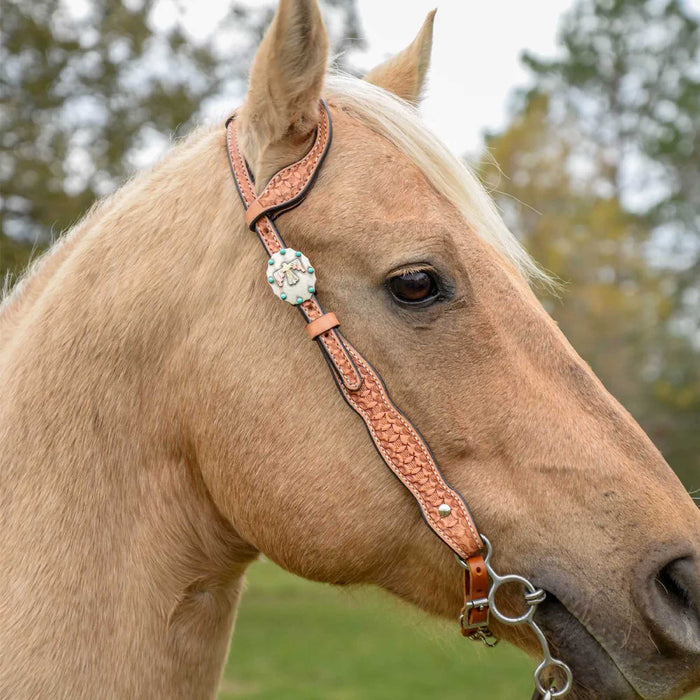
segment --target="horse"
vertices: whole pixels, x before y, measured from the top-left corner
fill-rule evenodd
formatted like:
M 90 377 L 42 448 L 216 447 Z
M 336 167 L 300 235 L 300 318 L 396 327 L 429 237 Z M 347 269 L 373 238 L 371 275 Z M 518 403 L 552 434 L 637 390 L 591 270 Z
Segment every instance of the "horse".
M 349 411 L 294 309 L 270 295 L 258 241 L 249 229 L 230 173 L 223 124 L 197 129 L 149 172 L 141 173 L 96 207 L 29 269 L 0 307 L 0 698 L 212 698 L 227 654 L 246 569 L 261 553 L 294 574 L 333 585 L 377 585 L 432 615 L 454 618 L 462 606 L 462 579 L 450 550 L 426 527 L 412 497 L 385 467 L 357 415 Z M 319 99 L 326 99 L 335 135 L 317 180 L 302 204 L 278 218 L 286 238 L 316 266 L 318 294 L 338 314 L 344 332 L 381 373 L 395 400 L 429 443 L 445 477 L 467 500 L 477 524 L 493 545 L 493 566 L 522 574 L 548 593 L 536 617 L 559 656 L 574 670 L 573 698 L 676 698 L 700 685 L 700 512 L 654 445 L 572 348 L 532 291 L 532 282 L 547 279 L 507 229 L 477 179 L 422 125 L 417 109 L 431 53 L 432 15 L 409 47 L 359 79 L 328 73 L 328 38 L 315 0 L 282 0 L 252 63 L 248 93 L 236 116 L 243 153 L 259 189 L 283 166 L 305 157 L 319 125 Z M 493 635 L 532 652 L 535 638 L 494 621 Z M 520 590 L 504 589 L 502 607 L 521 605 Z M 475 678 L 471 697 L 486 697 Z

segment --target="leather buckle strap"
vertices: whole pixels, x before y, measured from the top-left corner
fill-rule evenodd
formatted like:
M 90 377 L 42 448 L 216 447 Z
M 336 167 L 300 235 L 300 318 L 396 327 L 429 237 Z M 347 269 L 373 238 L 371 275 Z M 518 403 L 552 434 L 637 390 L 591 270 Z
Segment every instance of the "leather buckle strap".
M 489 578 L 485 561 L 483 555 L 479 554 L 467 558 L 464 574 L 464 597 L 465 601 L 461 617 L 462 635 L 472 637 L 476 631 L 487 627 L 489 622 L 489 603 L 488 599 L 489 587 Z
M 332 139 L 332 126 L 327 106 L 321 101 L 320 117 L 314 142 L 310 150 L 303 158 L 278 172 L 258 196 L 238 142 L 235 115 L 227 121 L 227 149 L 234 180 L 246 211 L 246 223 L 255 230 L 269 256 L 268 281 L 270 287 L 280 299 L 297 306 L 306 319 L 308 334 L 319 341 L 339 388 L 347 402 L 362 418 L 382 459 L 417 501 L 424 519 L 434 533 L 454 551 L 461 560 L 479 560 L 484 545 L 463 498 L 443 477 L 428 446 L 416 429 L 391 400 L 382 379 L 370 364 L 338 331 L 338 321 L 333 313 L 325 313 L 316 295 L 315 270 L 301 252 L 287 248 L 273 221 L 274 217 L 298 205 L 310 190 Z M 469 583 L 464 585 L 468 602 L 482 599 L 489 588 L 484 568 L 470 572 Z M 476 605 L 467 612 L 467 621 L 478 622 L 484 614 Z

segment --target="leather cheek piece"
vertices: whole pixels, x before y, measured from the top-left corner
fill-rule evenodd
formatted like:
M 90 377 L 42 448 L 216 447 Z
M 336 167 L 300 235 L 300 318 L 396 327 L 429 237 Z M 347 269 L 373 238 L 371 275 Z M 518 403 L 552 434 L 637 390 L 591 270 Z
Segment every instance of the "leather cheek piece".
M 359 390 L 363 382 L 361 373 L 350 355 L 349 350 L 336 327 L 331 327 L 315 336 L 331 364 L 338 378 L 344 387 L 352 392 Z M 322 318 L 325 314 L 316 297 L 312 295 L 312 298 L 302 303 L 299 307 L 308 322 L 307 326 Z M 266 216 L 260 221 L 269 221 Z
M 310 298 L 296 306 L 307 320 L 307 333 L 318 342 L 332 368 L 334 377 L 347 402 L 362 418 L 379 453 L 387 465 L 414 497 L 426 522 L 433 532 L 463 560 L 483 550 L 483 544 L 464 500 L 444 479 L 427 445 L 414 427 L 389 398 L 381 378 L 367 361 L 339 332 L 337 317 L 332 313 L 326 313 L 313 293 Z M 332 127 L 326 105 L 322 102 L 315 141 L 309 152 L 302 159 L 278 172 L 258 196 L 237 139 L 235 120 L 228 120 L 226 138 L 229 160 L 235 183 L 246 210 L 246 221 L 257 233 L 269 256 L 286 246 L 271 218 L 299 204 L 312 185 L 331 141 Z M 470 601 L 482 597 L 481 592 L 487 590 L 488 579 L 471 574 L 468 593 Z M 470 619 L 477 620 L 484 613 L 470 609 Z
M 465 608 L 466 610 L 466 602 L 486 599 L 489 592 L 489 579 L 484 559 L 482 555 L 473 555 L 466 560 L 468 568 L 464 572 L 464 588 Z M 468 637 L 474 634 L 474 628 L 486 625 L 489 619 L 489 610 L 486 606 L 482 608 L 474 607 L 466 611 L 466 624 L 469 629 L 462 628 L 462 634 Z
M 483 544 L 466 506 L 461 497 L 443 478 L 427 445 L 412 425 L 391 401 L 379 375 L 348 342 L 343 341 L 362 377 L 362 387 L 356 391 L 349 391 L 340 383 L 340 388 L 348 403 L 362 418 L 379 453 L 387 465 L 414 497 L 427 524 L 461 559 L 465 560 L 482 549 Z M 440 506 L 450 506 L 450 514 L 445 517 L 440 511 Z
M 315 339 L 320 335 L 340 325 L 336 316 L 333 312 L 328 312 L 316 319 L 306 325 L 306 330 L 311 339 Z

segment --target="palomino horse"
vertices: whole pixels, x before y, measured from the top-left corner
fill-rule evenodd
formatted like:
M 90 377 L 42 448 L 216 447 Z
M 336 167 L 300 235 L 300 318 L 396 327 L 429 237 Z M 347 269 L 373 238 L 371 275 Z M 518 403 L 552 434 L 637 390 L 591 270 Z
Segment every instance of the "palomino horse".
M 215 695 L 246 567 L 261 552 L 299 576 L 337 584 L 375 583 L 435 615 L 455 617 L 463 604 L 459 570 L 450 551 L 423 523 L 413 500 L 384 466 L 357 416 L 347 408 L 294 310 L 269 294 L 259 242 L 248 229 L 229 169 L 223 124 L 195 133 L 160 163 L 103 202 L 41 260 L 3 303 L 0 318 L 0 553 L 0 698 L 207 698 Z M 327 39 L 315 0 L 283 0 L 253 64 L 248 96 L 237 117 L 242 151 L 260 188 L 283 166 L 300 159 L 314 141 L 321 95 L 328 103 L 336 134 L 322 170 L 303 205 L 279 218 L 286 238 L 310 257 L 319 271 L 318 292 L 364 355 L 381 371 L 394 398 L 430 443 L 447 479 L 467 498 L 478 525 L 493 544 L 497 568 L 521 573 L 549 592 L 536 617 L 559 654 L 573 668 L 575 698 L 676 698 L 700 684 L 700 513 L 646 435 L 578 357 L 533 295 L 526 279 L 540 274 L 505 228 L 474 178 L 424 129 L 414 111 L 430 56 L 431 17 L 408 49 L 370 73 L 366 81 L 326 77 Z M 531 651 L 535 638 L 494 623 L 493 633 Z M 488 698 L 475 679 L 471 697 Z M 520 591 L 502 594 L 516 608 Z

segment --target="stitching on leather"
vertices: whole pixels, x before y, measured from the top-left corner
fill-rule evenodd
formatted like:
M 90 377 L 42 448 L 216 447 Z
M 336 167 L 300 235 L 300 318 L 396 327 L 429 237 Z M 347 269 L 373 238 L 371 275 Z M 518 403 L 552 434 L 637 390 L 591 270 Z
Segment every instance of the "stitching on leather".
M 267 249 L 271 255 L 281 249 L 282 244 L 271 225 L 268 217 L 264 216 L 256 221 L 256 228 Z
M 353 365 L 349 358 L 346 348 L 338 336 L 334 329 L 331 329 L 318 336 L 323 343 L 329 353 L 334 364 L 343 379 L 344 386 L 351 391 L 356 391 L 360 389 L 362 384 L 362 377 L 357 369 Z M 353 376 L 348 376 L 349 371 Z
M 393 459 L 385 450 L 383 441 L 377 435 L 370 416 L 367 412 L 351 400 L 349 393 L 343 386 L 343 391 L 361 416 L 362 416 L 374 441 L 377 448 L 392 471 L 398 476 L 401 481 L 412 494 L 421 506 L 423 511 L 433 523 L 434 519 L 428 505 L 423 498 L 421 493 L 395 464 Z M 470 555 L 446 532 L 441 528 L 430 525 L 432 529 L 440 534 L 441 538 L 449 542 L 453 549 L 459 553 L 462 558 L 466 558 Z
M 321 341 L 329 357 L 342 379 L 345 386 L 352 391 L 358 391 L 362 384 L 362 376 L 352 361 L 345 345 L 333 327 L 316 337 Z M 321 308 L 313 298 L 303 302 L 302 307 L 310 320 L 315 320 L 323 315 Z
M 238 132 L 233 121 L 230 125 L 227 131 L 227 146 L 232 159 L 238 182 L 241 186 L 243 198 L 246 208 L 250 206 L 250 202 L 255 199 L 255 190 L 253 184 L 250 179 L 242 154 L 238 140 Z M 256 228 L 261 238 L 269 253 L 272 254 L 281 248 L 281 243 L 275 234 L 267 217 L 263 217 L 256 222 Z M 235 147 L 232 145 L 232 138 L 235 142 Z
M 328 115 L 322 109 L 322 118 L 319 124 L 317 136 L 311 149 L 304 158 L 278 172 L 270 181 L 264 190 L 257 198 L 261 206 L 266 209 L 272 207 L 281 206 L 298 195 L 306 186 L 318 163 L 325 149 L 328 135 Z M 289 184 L 290 178 L 296 176 L 300 178 L 296 184 L 291 185 L 290 190 L 282 201 L 278 201 L 277 192 L 285 183 Z M 308 161 L 313 158 L 313 162 L 307 170 Z
M 398 411 L 388 398 L 379 379 L 362 358 L 353 348 L 349 348 L 349 352 L 355 360 L 371 377 L 375 387 L 371 388 L 365 379 L 365 385 L 369 394 L 378 395 L 383 405 L 398 419 L 414 439 L 429 468 L 432 475 L 442 491 L 448 494 L 453 501 L 457 503 L 469 530 L 475 547 L 480 540 L 473 525 L 472 520 L 461 499 L 447 484 L 437 471 L 435 464 L 422 439 L 418 436 L 413 427 Z M 377 435 L 372 421 L 372 416 L 359 406 L 356 399 L 365 398 L 348 392 L 343 387 L 343 392 L 351 403 L 363 417 L 378 448 L 390 467 L 397 475 L 423 507 L 424 512 L 431 522 L 431 527 L 453 546 L 464 557 L 470 555 L 452 537 L 440 522 L 436 520 L 432 512 L 436 506 L 427 504 L 419 490 L 407 478 L 390 455 L 386 451 L 384 447 L 384 440 Z
M 246 209 L 249 204 L 249 199 L 254 198 L 255 194 L 253 186 L 242 158 L 242 152 L 239 146 L 238 142 L 236 125 L 234 119 L 227 130 L 227 145 L 229 152 L 232 156 L 232 160 L 234 164 L 234 168 L 237 172 L 237 179 L 240 184 L 244 184 L 247 191 L 242 193 Z M 236 146 L 235 149 L 232 144 L 232 137 L 235 142 Z
M 463 558 L 467 558 L 469 555 L 465 549 L 455 541 L 453 537 L 443 528 L 438 526 L 432 514 L 430 506 L 427 504 L 418 488 L 406 477 L 402 471 L 394 466 L 394 461 L 384 448 L 382 440 L 378 437 L 367 412 L 355 404 L 359 413 L 363 417 L 373 439 L 378 449 L 386 462 L 392 470 L 420 504 L 424 513 L 431 523 L 431 528 L 436 532 Z
M 464 530 L 459 518 L 449 526 L 470 534 L 475 548 L 480 539 L 462 499 L 454 492 L 440 475 L 425 443 L 389 399 L 380 380 L 357 351 L 343 342 L 335 329 L 330 329 L 318 336 L 342 381 L 341 388 L 345 397 L 363 419 L 378 450 L 386 463 L 417 500 L 431 528 L 465 559 L 471 555 L 452 535 L 447 525 L 434 518 L 435 504 L 429 503 L 418 485 L 414 483 L 416 475 L 424 474 L 433 488 L 431 495 L 443 501 L 449 500 L 456 504 L 464 517 L 468 530 Z M 287 199 L 292 199 L 304 189 L 325 149 L 328 133 L 328 116 L 324 110 L 313 147 L 302 160 L 287 167 L 274 176 L 258 199 L 264 207 L 263 199 L 285 194 L 285 186 L 292 193 Z M 227 146 L 245 205 L 247 209 L 256 197 L 255 188 L 251 181 L 238 142 L 234 121 L 227 130 Z M 255 223 L 258 234 L 271 255 L 283 245 L 272 225 L 268 216 L 264 215 Z M 383 423 L 361 405 L 368 400 L 378 399 L 393 419 Z M 407 472 L 406 462 L 398 457 L 410 444 L 400 439 L 402 433 L 394 424 L 399 421 L 412 440 L 413 454 L 408 454 L 408 464 L 413 463 L 416 470 L 413 474 Z M 303 303 L 303 309 L 311 321 L 323 315 L 319 305 L 312 299 Z M 394 441 L 379 437 L 374 423 L 394 436 Z M 402 450 L 392 447 L 390 453 L 385 444 L 398 441 L 404 446 Z M 283 205 L 288 200 L 284 200 L 267 206 Z M 362 369 L 371 381 L 363 380 Z M 312 159 L 310 172 L 305 169 Z M 358 394 L 364 384 L 365 390 Z M 235 149 L 231 140 L 235 140 Z

